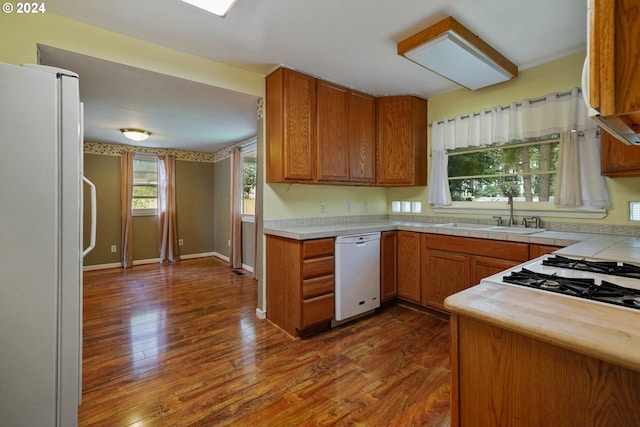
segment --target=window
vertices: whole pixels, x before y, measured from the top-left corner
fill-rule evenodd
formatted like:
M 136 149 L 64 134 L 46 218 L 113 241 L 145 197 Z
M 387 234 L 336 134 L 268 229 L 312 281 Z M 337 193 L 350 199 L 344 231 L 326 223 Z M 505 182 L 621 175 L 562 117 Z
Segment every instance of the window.
M 506 201 L 511 194 L 515 200 L 526 202 L 553 202 L 559 147 L 559 135 L 553 135 L 549 137 L 517 143 L 469 149 L 469 148 L 448 151 L 448 175 L 452 201 L 462 201 L 485 202 Z
M 257 153 L 255 144 L 243 149 L 243 192 L 242 196 L 243 200 L 242 207 L 242 214 L 245 215 L 251 216 L 255 215 L 256 180 L 256 171 Z
M 137 216 L 146 215 L 156 215 L 157 211 L 158 193 L 158 167 L 156 155 L 142 154 L 136 154 L 133 161 L 133 185 L 132 208 L 132 214 Z

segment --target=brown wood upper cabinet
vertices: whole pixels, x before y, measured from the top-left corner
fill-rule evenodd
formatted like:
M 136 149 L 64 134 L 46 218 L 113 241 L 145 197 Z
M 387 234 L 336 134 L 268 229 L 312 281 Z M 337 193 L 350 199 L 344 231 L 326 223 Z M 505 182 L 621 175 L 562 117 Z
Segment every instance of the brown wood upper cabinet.
M 395 97 L 383 97 L 377 98 L 377 121 L 376 184 L 386 186 L 411 186 L 426 185 L 427 181 L 427 101 L 413 96 L 397 96 Z
M 326 81 L 317 80 L 317 140 L 316 176 L 317 182 L 356 183 L 375 183 L 374 167 L 375 157 L 375 98 Z
M 629 145 L 625 145 L 616 139 L 605 131 L 601 129 L 601 173 L 603 176 L 616 177 L 625 177 L 640 176 L 640 146 Z
M 266 78 L 266 160 L 267 164 L 266 173 L 267 182 L 310 182 L 315 179 L 316 115 L 316 78 L 288 69 L 280 68 Z
M 637 24 L 640 19 L 640 10 L 637 0 L 589 0 L 589 78 L 590 105 L 606 117 L 626 113 L 636 112 L 634 121 L 638 122 L 640 111 L 640 87 L 637 83 L 640 79 L 640 28 Z
M 267 182 L 359 184 L 375 184 L 375 174 L 376 105 L 374 97 L 285 68 L 280 68 L 266 78 L 266 142 Z

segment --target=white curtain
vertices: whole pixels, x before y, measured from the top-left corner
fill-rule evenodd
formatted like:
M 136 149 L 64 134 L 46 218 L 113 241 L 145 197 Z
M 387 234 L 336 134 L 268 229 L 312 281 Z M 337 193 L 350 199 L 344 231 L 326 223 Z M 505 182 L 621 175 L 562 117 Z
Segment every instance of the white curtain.
M 448 189 L 447 160 L 447 150 L 485 145 L 546 136 L 555 133 L 562 133 L 574 131 L 589 134 L 594 133 L 598 126 L 588 118 L 587 109 L 579 88 L 574 88 L 567 94 L 552 93 L 538 99 L 526 99 L 518 103 L 512 103 L 508 106 L 500 106 L 448 120 L 433 123 L 431 136 L 432 162 L 428 202 L 437 205 L 451 205 L 451 199 Z M 566 174 L 570 182 L 562 184 L 571 188 L 576 188 L 571 177 L 580 176 L 581 181 L 589 182 L 597 180 L 591 176 L 599 173 L 599 168 L 593 168 L 593 160 L 599 161 L 599 150 L 596 154 L 593 149 L 585 147 L 585 158 L 579 157 L 579 174 Z M 598 196 L 593 196 L 583 193 L 581 197 L 586 199 L 589 203 L 609 198 L 603 196 L 602 190 L 598 190 Z M 559 169 L 558 174 L 564 174 L 567 172 Z
M 555 204 L 560 206 L 575 207 L 599 208 L 609 206 L 609 198 L 605 180 L 600 174 L 600 140 L 598 130 L 591 129 L 580 134 L 573 132 L 566 132 L 561 135 L 560 148 L 556 181 L 556 187 Z

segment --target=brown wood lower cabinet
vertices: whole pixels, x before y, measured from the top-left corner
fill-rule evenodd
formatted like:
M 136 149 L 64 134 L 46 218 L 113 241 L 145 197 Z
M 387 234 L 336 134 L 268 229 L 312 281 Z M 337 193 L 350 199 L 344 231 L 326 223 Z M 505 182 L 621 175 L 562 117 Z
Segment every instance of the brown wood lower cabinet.
M 524 261 L 518 261 L 499 259 L 480 256 L 473 256 L 472 259 L 471 286 L 480 283 L 481 280 L 485 278 L 503 271 L 509 268 L 517 265 Z
M 578 426 L 582 427 L 631 426 L 640 425 L 640 405 L 637 400 L 640 393 L 640 373 L 590 357 L 473 319 L 455 314 L 451 318 L 451 368 L 452 372 L 451 409 L 451 426 Z
M 267 318 L 292 336 L 305 335 L 309 329 L 314 330 L 329 326 L 329 322 L 334 318 L 334 238 L 301 241 L 274 236 L 267 236 L 266 243 Z
M 464 254 L 438 250 L 434 249 L 426 249 L 424 259 L 422 266 L 423 270 L 423 285 L 422 294 L 423 298 L 422 303 L 427 306 L 445 311 L 444 303 L 444 299 L 450 295 L 463 290 L 473 285 L 471 278 L 471 256 Z
M 398 296 L 404 299 L 417 303 L 421 303 L 421 255 L 421 238 L 422 234 L 417 232 L 399 231 L 398 236 L 397 270 Z
M 427 306 L 440 310 L 445 311 L 444 300 L 448 296 L 477 284 L 484 278 L 521 263 L 529 259 L 529 245 L 524 243 L 472 238 L 434 234 L 424 234 L 422 244 L 422 303 Z
M 382 232 L 380 245 L 381 249 L 380 259 L 381 271 L 380 275 L 381 299 L 381 303 L 386 303 L 397 298 L 398 294 L 397 277 L 397 263 L 398 259 L 397 254 L 398 231 L 389 231 L 387 232 Z
M 557 250 L 562 248 L 562 246 L 549 245 L 535 244 L 529 244 L 529 255 L 530 259 L 533 259 L 543 255 L 551 253 Z

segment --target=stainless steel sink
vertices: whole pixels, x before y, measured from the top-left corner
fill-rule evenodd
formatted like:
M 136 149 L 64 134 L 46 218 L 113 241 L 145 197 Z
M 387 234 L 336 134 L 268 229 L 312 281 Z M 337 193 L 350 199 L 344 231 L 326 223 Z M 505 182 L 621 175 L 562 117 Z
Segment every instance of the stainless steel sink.
M 441 224 L 437 224 L 433 225 L 436 227 L 445 228 L 470 229 L 485 229 L 492 226 L 490 226 L 485 224 L 463 223 L 445 223 Z
M 526 235 L 539 233 L 545 231 L 545 229 L 539 228 L 529 228 L 519 227 L 497 226 L 489 226 L 486 230 L 490 231 L 510 233 L 511 234 L 519 234 Z
M 546 230 L 541 228 L 508 227 L 508 226 L 496 226 L 484 224 L 466 223 L 444 223 L 442 224 L 434 224 L 433 227 L 466 230 L 471 230 L 515 234 L 527 235 L 539 233 Z

